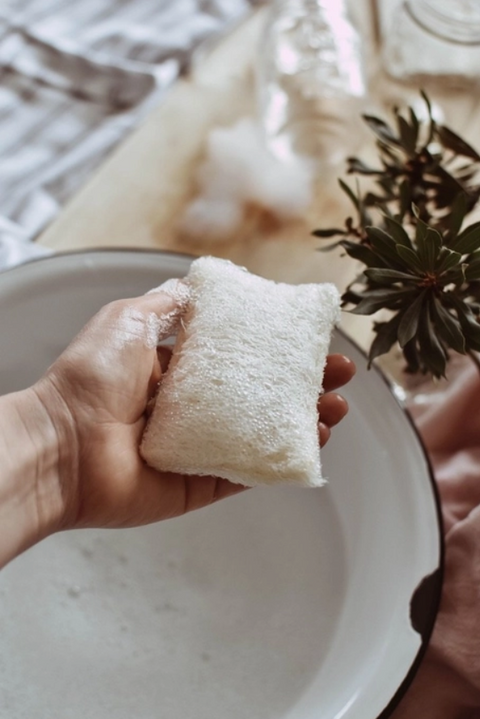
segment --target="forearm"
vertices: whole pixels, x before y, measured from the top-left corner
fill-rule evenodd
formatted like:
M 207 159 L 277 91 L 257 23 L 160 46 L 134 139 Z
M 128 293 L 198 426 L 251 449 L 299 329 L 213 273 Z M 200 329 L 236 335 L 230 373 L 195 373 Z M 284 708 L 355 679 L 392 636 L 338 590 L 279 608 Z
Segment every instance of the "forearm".
M 20 553 L 59 528 L 63 510 L 62 493 L 60 483 L 58 437 L 45 407 L 33 388 L 12 394 L 0 398 L 0 567 Z

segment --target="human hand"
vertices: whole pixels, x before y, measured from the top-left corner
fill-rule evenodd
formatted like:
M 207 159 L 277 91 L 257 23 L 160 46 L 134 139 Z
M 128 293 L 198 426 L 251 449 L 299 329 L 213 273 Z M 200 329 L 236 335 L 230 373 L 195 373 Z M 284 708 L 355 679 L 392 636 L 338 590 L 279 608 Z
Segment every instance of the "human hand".
M 158 354 L 151 336 L 158 318 L 176 310 L 175 301 L 163 291 L 107 305 L 93 318 L 33 389 L 49 416 L 58 438 L 60 510 L 54 529 L 82 527 L 123 527 L 140 525 L 179 515 L 242 491 L 243 487 L 221 479 L 205 477 L 200 478 L 160 473 L 146 466 L 139 454 L 138 448 L 146 422 L 147 405 L 162 374 L 161 361 L 165 354 Z M 332 391 L 353 377 L 355 369 L 351 361 L 340 355 L 329 356 L 324 379 L 325 394 L 320 398 L 319 407 L 322 419 L 319 429 L 321 445 L 328 440 L 331 427 L 342 419 L 348 408 L 345 400 Z

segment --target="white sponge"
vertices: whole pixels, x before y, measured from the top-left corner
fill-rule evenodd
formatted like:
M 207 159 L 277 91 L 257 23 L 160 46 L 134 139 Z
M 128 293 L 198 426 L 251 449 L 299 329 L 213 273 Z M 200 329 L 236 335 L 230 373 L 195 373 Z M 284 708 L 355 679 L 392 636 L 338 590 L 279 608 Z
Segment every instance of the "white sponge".
M 317 403 L 321 390 L 325 362 L 333 326 L 339 319 L 340 295 L 333 284 L 311 284 L 296 286 L 277 283 L 255 276 L 227 261 L 205 256 L 193 262 L 187 280 L 191 288 L 191 299 L 179 332 L 169 367 L 160 385 L 154 408 L 141 443 L 141 453 L 147 463 L 158 470 L 191 475 L 212 475 L 245 485 L 288 483 L 307 486 L 319 486 L 323 483 L 320 458 Z

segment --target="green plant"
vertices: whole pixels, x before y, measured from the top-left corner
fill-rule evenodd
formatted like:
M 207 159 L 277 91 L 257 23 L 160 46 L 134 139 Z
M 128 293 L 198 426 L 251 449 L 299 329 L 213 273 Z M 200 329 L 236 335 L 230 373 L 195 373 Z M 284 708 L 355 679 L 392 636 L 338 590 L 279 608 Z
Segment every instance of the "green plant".
M 317 229 L 313 234 L 321 238 L 341 237 L 326 249 L 340 245 L 349 256 L 363 263 L 365 268 L 347 289 L 342 298 L 344 307 L 356 314 L 372 314 L 380 310 L 388 310 L 389 318 L 374 323 L 375 338 L 369 351 L 369 365 L 377 357 L 389 351 L 397 340 L 403 352 L 409 372 L 431 373 L 436 377 L 444 377 L 450 351 L 472 354 L 480 350 L 480 221 L 467 226 L 466 219 L 480 198 L 480 186 L 477 181 L 480 164 L 480 155 L 456 133 L 433 120 L 431 104 L 423 92 L 428 119 L 421 121 L 411 107 L 402 112 L 395 107 L 395 129 L 379 118 L 364 115 L 364 119 L 375 134 L 380 168 L 370 167 L 357 158 L 348 158 L 348 172 L 370 177 L 371 187 L 362 194 L 358 183 L 355 191 L 340 179 L 340 185 L 355 207 L 356 218 L 347 217 L 344 228 Z

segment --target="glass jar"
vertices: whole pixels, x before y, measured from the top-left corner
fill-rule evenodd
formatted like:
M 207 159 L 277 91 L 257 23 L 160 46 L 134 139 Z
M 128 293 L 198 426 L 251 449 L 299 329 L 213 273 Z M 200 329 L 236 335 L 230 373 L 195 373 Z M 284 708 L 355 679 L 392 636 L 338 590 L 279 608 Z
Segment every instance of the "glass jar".
M 276 0 L 269 11 L 256 68 L 259 111 L 267 145 L 278 158 L 287 160 L 294 155 L 306 156 L 321 163 L 337 163 L 356 148 L 360 113 L 365 92 L 365 83 L 359 35 L 350 22 L 344 0 Z
M 393 15 L 384 43 L 384 63 L 387 71 L 393 78 L 419 81 L 431 77 L 448 78 L 458 83 L 465 79 L 477 81 L 480 79 L 480 0 L 404 0 Z

